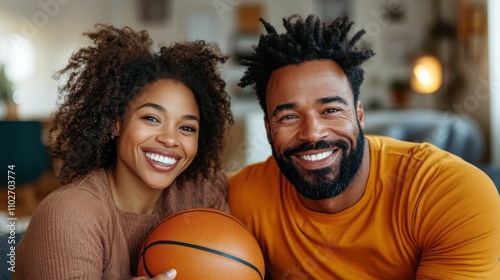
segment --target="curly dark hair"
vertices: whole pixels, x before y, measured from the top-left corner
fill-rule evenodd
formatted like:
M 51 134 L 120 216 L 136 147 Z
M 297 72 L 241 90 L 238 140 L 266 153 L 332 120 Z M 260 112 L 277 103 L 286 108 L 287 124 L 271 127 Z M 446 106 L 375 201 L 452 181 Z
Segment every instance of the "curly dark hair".
M 344 71 L 350 84 L 356 105 L 359 95 L 359 90 L 364 78 L 364 71 L 359 67 L 363 62 L 376 54 L 370 49 L 357 50 L 354 45 L 366 32 L 362 30 L 358 31 L 350 40 L 346 37 L 354 23 L 346 16 L 339 17 L 330 23 L 322 22 L 317 15 L 309 15 L 305 20 L 299 15 L 295 14 L 287 18 L 283 18 L 283 24 L 287 32 L 283 34 L 277 34 L 276 29 L 265 20 L 260 19 L 268 34 L 262 35 L 252 54 L 244 58 L 240 65 L 248 67 L 244 75 L 239 82 L 239 87 L 254 86 L 260 105 L 267 116 L 265 95 L 268 81 L 273 71 L 290 64 L 299 64 L 310 60 L 327 59 L 335 61 Z
M 72 55 L 67 65 L 53 76 L 57 80 L 63 76 L 67 77 L 67 83 L 59 88 L 59 99 L 61 103 L 54 115 L 53 125 L 50 130 L 49 139 L 51 156 L 62 160 L 59 178 L 62 183 L 67 183 L 98 168 L 107 168 L 113 165 L 117 156 L 116 141 L 111 139 L 113 125 L 118 116 L 122 118 L 130 101 L 139 95 L 147 85 L 161 79 L 171 79 L 182 83 L 193 92 L 200 112 L 200 124 L 198 150 L 196 157 L 188 168 L 178 177 L 179 181 L 201 174 L 207 178 L 213 170 L 221 168 L 221 156 L 225 143 L 225 133 L 234 120 L 230 108 L 230 98 L 225 89 L 225 84 L 217 67 L 229 58 L 221 54 L 217 46 L 203 41 L 180 42 L 161 46 L 158 52 L 152 50 L 152 42 L 146 30 L 137 32 L 129 27 L 119 28 L 97 23 L 95 32 L 83 33 L 94 42 L 90 46 L 82 48 Z

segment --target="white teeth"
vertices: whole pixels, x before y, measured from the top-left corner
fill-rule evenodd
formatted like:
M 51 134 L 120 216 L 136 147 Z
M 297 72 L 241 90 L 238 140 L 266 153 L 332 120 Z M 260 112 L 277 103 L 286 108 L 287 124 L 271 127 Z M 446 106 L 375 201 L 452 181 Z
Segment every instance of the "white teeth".
M 169 165 L 175 164 L 177 160 L 173 158 L 169 157 L 167 157 L 157 154 L 150 153 L 146 153 L 146 156 L 151 159 L 153 160 L 164 164 Z
M 329 156 L 334 152 L 332 151 L 329 151 L 321 153 L 314 155 L 305 155 L 299 156 L 303 159 L 309 161 L 318 161 L 323 159 Z

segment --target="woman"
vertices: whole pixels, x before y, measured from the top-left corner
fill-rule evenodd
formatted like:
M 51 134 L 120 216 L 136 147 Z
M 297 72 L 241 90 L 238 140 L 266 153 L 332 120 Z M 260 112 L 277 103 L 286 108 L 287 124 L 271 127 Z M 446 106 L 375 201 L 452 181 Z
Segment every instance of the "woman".
M 64 186 L 50 194 L 38 207 L 17 249 L 15 279 L 128 279 L 135 276 L 140 246 L 154 226 L 167 216 L 179 210 L 194 207 L 211 207 L 229 211 L 226 201 L 226 178 L 220 170 L 225 131 L 233 121 L 230 109 L 230 101 L 217 67 L 228 58 L 221 55 L 216 47 L 202 41 L 179 43 L 163 47 L 157 52 L 152 51 L 152 42 L 146 31 L 136 32 L 127 27 L 122 29 L 98 24 L 95 32 L 84 34 L 94 41 L 92 45 L 81 49 L 72 55 L 67 66 L 58 72 L 56 78 L 67 77 L 68 81 L 60 90 L 62 103 L 56 113 L 50 133 L 51 154 L 62 161 L 59 177 Z

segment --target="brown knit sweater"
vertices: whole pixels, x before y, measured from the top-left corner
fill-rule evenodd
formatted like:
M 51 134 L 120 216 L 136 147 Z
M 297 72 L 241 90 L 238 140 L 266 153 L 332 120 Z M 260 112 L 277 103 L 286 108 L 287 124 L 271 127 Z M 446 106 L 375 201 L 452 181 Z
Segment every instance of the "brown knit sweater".
M 135 274 L 140 246 L 154 226 L 167 216 L 177 211 L 194 207 L 212 207 L 230 212 L 226 202 L 227 192 L 227 182 L 222 174 L 217 175 L 217 182 L 211 182 L 199 177 L 196 181 L 186 182 L 181 189 L 175 183 L 166 189 L 153 214 L 142 215 L 122 212 L 115 207 L 107 177 L 104 170 L 97 170 L 78 181 L 62 187 L 52 193 L 43 200 L 35 212 L 25 233 L 16 250 L 16 271 L 13 275 L 13 279 L 128 279 Z

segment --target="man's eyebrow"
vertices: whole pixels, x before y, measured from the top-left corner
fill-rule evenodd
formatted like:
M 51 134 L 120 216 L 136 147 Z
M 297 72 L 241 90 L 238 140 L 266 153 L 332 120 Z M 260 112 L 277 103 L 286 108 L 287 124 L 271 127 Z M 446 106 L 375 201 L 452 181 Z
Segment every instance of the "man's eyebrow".
M 345 98 L 338 96 L 331 96 L 327 97 L 323 97 L 316 100 L 315 99 L 315 103 L 320 104 L 326 104 L 338 102 L 343 104 L 347 106 L 348 104 L 347 100 Z M 298 103 L 287 103 L 276 106 L 276 107 L 273 111 L 272 116 L 276 115 L 282 111 L 290 109 L 294 109 L 298 107 Z
M 325 97 L 315 100 L 315 103 L 320 104 L 325 104 L 337 102 L 341 103 L 347 106 L 348 104 L 347 100 L 339 96 L 328 96 L 330 97 Z
M 297 103 L 287 103 L 280 105 L 276 106 L 272 113 L 272 116 L 275 116 L 282 111 L 286 110 L 291 109 L 297 108 Z

